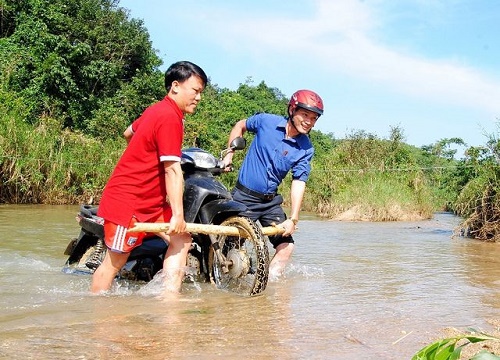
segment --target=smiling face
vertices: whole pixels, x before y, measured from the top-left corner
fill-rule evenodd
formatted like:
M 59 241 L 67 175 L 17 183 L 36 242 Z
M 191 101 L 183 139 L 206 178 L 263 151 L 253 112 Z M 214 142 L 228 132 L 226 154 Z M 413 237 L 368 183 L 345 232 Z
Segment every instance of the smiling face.
M 184 114 L 190 114 L 194 113 L 196 108 L 198 104 L 201 99 L 201 94 L 204 89 L 204 84 L 202 80 L 197 76 L 190 76 L 186 81 L 182 82 L 174 81 L 168 94 L 176 103 Z
M 297 108 L 293 115 L 291 122 L 294 125 L 290 127 L 289 136 L 294 136 L 298 134 L 306 134 L 310 132 L 315 125 L 318 118 L 318 114 L 312 111 L 301 108 Z

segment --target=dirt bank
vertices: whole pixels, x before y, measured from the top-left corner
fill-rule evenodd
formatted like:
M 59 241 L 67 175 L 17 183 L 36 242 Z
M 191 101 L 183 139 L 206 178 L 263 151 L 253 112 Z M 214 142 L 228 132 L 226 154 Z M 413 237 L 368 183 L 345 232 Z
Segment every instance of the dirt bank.
M 464 346 L 461 353 L 460 360 L 466 360 L 470 359 L 479 352 L 484 350 L 496 355 L 500 355 L 500 319 L 491 319 L 487 321 L 493 326 L 493 330 L 484 332 L 488 335 L 499 338 L 499 341 L 485 341 L 479 342 L 474 344 L 470 343 Z M 442 332 L 437 339 L 431 340 L 430 343 L 431 343 L 440 339 L 449 338 L 466 335 L 473 335 L 454 328 L 445 328 Z M 463 340 L 458 344 L 464 344 L 468 342 Z
M 371 208 L 369 209 L 365 207 L 357 205 L 350 208 L 334 216 L 331 220 L 342 221 L 418 221 L 430 219 L 430 215 L 425 214 L 415 211 L 404 210 L 400 205 L 394 205 L 382 208 Z

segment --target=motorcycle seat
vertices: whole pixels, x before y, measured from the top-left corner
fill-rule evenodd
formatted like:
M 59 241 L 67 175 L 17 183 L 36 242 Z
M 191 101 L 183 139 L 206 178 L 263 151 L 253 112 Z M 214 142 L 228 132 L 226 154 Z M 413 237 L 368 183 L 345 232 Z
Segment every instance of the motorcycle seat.
M 80 212 L 84 217 L 88 218 L 92 218 L 92 217 L 97 215 L 97 213 L 98 207 L 96 206 L 86 204 L 82 204 L 80 207 Z

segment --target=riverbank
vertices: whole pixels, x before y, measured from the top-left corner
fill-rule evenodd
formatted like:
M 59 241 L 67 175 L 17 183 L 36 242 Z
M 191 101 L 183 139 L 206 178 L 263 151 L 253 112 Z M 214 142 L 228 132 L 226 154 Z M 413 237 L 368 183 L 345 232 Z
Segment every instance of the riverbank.
M 357 205 L 352 207 L 345 211 L 333 217 L 332 220 L 341 221 L 418 221 L 431 219 L 433 214 L 423 214 L 418 211 L 406 211 L 399 205 L 394 205 L 387 207 L 375 209 L 372 209 L 368 211 L 361 206 Z
M 481 351 L 485 351 L 495 355 L 500 356 L 500 319 L 490 319 L 486 321 L 493 327 L 494 330 L 486 331 L 485 334 L 499 339 L 498 341 L 490 340 L 483 341 L 475 343 L 469 343 L 466 339 L 462 340 L 457 344 L 461 345 L 465 345 L 462 350 L 459 360 L 466 360 L 470 359 Z M 436 339 L 430 341 L 438 341 L 442 339 L 460 337 L 469 336 L 474 334 L 479 335 L 478 333 L 466 333 L 458 329 L 452 327 L 443 329 Z M 481 328 L 476 330 L 481 331 Z

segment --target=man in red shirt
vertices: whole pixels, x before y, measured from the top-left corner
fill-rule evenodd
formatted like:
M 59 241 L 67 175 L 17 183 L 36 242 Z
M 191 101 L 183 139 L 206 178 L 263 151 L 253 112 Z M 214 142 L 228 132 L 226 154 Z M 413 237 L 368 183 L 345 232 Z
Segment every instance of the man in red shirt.
M 184 114 L 194 113 L 208 80 L 206 75 L 200 67 L 190 62 L 182 61 L 173 64 L 166 70 L 165 77 L 166 97 L 146 109 L 142 115 L 124 132 L 128 145 L 118 162 L 103 192 L 98 211 L 98 215 L 104 218 L 105 243 L 108 248 L 105 258 L 92 277 L 91 292 L 96 293 L 109 290 L 117 273 L 125 264 L 132 249 L 142 244 L 145 233 L 127 233 L 127 229 L 132 227 L 137 222 L 169 222 L 170 226 L 166 238 L 169 244 L 163 266 L 166 292 L 180 292 L 188 252 L 191 242 L 191 235 L 185 232 L 186 226 L 183 210 L 183 175 L 180 164 L 184 129 Z

